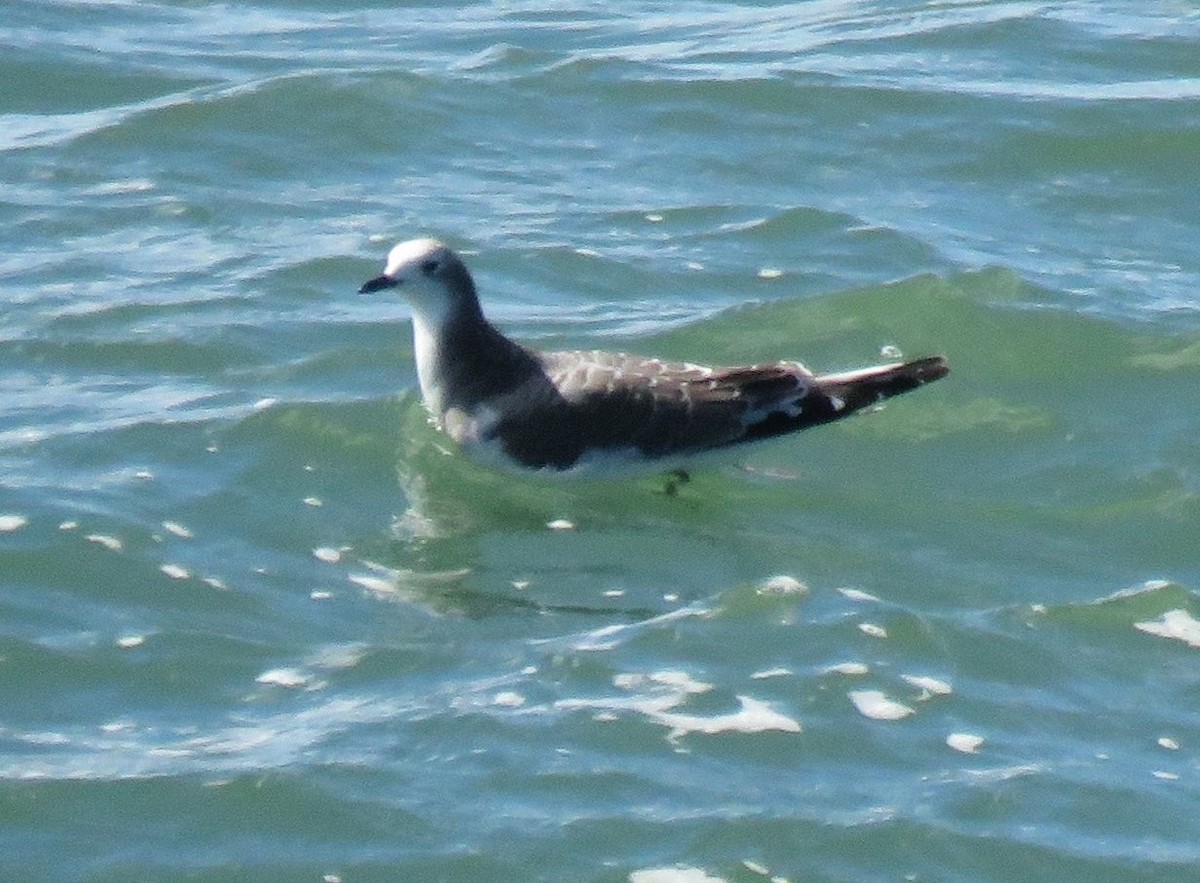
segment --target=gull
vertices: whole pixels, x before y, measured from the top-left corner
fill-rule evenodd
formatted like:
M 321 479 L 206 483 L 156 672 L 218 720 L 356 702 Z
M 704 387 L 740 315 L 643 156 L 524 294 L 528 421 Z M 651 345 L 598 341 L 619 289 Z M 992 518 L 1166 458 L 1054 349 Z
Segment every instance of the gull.
M 421 238 L 400 242 L 389 251 L 384 272 L 361 285 L 360 294 L 398 288 L 412 307 L 415 363 L 423 401 L 435 424 L 475 459 L 490 465 L 529 471 L 581 475 L 653 470 L 688 480 L 687 466 L 696 456 L 829 423 L 945 376 L 950 369 L 941 355 L 818 376 L 794 360 L 733 367 L 712 367 L 606 351 L 542 352 L 508 339 L 484 317 L 472 276 L 457 253 L 437 239 Z

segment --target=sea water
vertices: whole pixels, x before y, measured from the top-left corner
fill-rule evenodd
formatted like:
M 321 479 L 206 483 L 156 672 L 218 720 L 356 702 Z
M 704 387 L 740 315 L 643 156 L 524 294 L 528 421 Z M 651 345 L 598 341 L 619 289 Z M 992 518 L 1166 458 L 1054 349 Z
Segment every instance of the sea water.
M 0 786 L 0 877 L 13 880 L 394 881 L 1108 881 L 1196 879 L 1200 845 L 1200 14 L 1185 2 L 583 3 L 75 2 L 0 3 Z M 874 413 L 732 455 L 668 496 L 660 479 L 573 483 L 495 474 L 468 462 L 428 424 L 416 395 L 408 310 L 394 294 L 356 295 L 396 239 L 439 235 L 463 252 L 496 323 L 536 347 L 605 347 L 717 365 L 796 357 L 819 371 L 943 352 L 953 374 Z

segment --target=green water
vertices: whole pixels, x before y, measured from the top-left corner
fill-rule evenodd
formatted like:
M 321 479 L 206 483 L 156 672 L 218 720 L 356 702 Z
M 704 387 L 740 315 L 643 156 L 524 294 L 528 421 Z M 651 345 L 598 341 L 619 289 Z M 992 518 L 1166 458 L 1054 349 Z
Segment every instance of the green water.
M 599 881 L 1192 880 L 1198 843 L 1200 431 L 1200 179 L 1193 167 L 1200 113 L 1199 18 L 1188 4 L 850 3 L 601 7 L 97 4 L 0 4 L 0 222 L 0 469 L 0 878 L 19 880 L 594 880 Z M 397 238 L 440 234 L 465 251 L 489 313 L 508 333 L 545 348 L 604 347 L 722 365 L 794 357 L 821 371 L 880 361 L 882 350 L 947 355 L 952 375 L 870 414 L 718 460 L 671 497 L 660 479 L 573 482 L 495 474 L 467 461 L 428 424 L 417 397 L 407 308 L 395 299 L 355 295 Z

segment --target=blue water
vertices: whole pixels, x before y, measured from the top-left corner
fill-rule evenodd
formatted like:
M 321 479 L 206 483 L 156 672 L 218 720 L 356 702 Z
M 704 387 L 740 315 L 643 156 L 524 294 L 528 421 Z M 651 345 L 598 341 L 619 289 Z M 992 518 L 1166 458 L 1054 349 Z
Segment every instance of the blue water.
M 1200 552 L 1200 14 L 1193 3 L 1060 2 L 346 5 L 295 3 L 0 3 L 0 767 L 0 878 L 18 880 L 585 880 L 651 883 L 847 880 L 1193 880 L 1200 857 Z M 494 474 L 467 461 L 426 422 L 416 390 L 408 307 L 394 297 L 356 295 L 396 239 L 440 235 L 464 253 L 497 324 L 538 347 L 607 347 L 721 365 L 794 357 L 821 371 L 938 352 L 950 358 L 952 376 L 872 414 L 744 451 L 667 497 L 658 479 L 572 483 Z

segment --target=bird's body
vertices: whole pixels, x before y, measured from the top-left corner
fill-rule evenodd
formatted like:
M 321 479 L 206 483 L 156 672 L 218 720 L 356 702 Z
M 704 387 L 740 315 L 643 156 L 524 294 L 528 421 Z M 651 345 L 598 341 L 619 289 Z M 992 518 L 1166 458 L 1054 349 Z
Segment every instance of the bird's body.
M 643 467 L 659 470 L 677 469 L 696 455 L 829 422 L 945 375 L 949 368 L 940 356 L 819 377 L 794 360 L 739 367 L 711 367 L 601 351 L 541 352 L 522 346 L 503 335 L 483 317 L 471 276 L 455 252 L 436 240 L 420 239 L 401 243 L 391 250 L 385 273 L 362 285 L 362 293 L 400 286 L 413 307 L 415 361 L 424 403 L 441 429 L 468 452 L 489 463 L 526 469 L 570 473 Z

